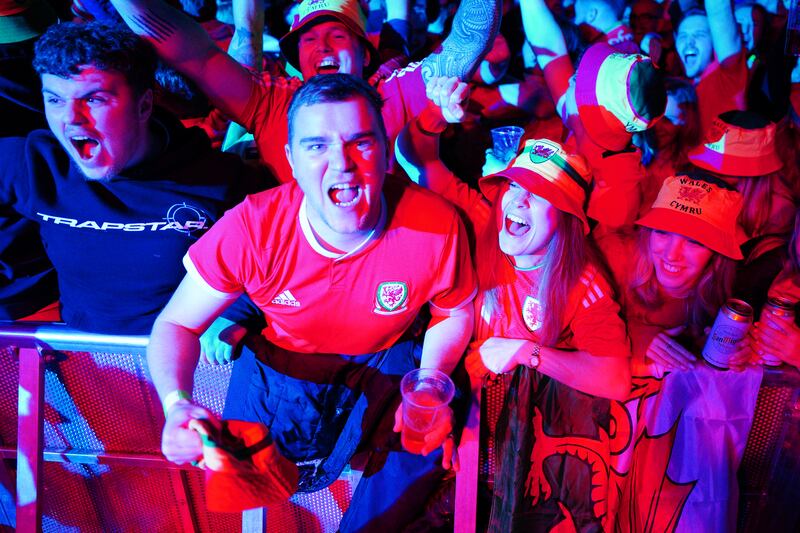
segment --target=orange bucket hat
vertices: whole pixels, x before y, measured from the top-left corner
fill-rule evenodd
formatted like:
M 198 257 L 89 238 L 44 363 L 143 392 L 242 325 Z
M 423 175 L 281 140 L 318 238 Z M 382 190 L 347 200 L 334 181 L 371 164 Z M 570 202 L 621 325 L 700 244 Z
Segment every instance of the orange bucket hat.
M 743 111 L 729 111 L 716 118 L 708 132 L 705 143 L 691 150 L 688 154 L 689 161 L 696 166 L 708 171 L 727 176 L 753 177 L 771 173 L 779 170 L 784 166 L 777 154 L 775 145 L 776 125 L 755 113 Z
M 567 153 L 559 143 L 545 139 L 527 140 L 521 152 L 504 171 L 480 178 L 479 186 L 485 197 L 495 199 L 508 181 L 514 181 L 526 190 L 548 201 L 556 208 L 577 217 L 583 222 L 585 235 L 589 233 L 590 229 L 584 207 L 591 189 L 592 179 L 590 167 L 582 156 Z
M 736 191 L 728 189 L 711 182 L 686 175 L 679 175 L 666 178 L 657 197 L 650 210 L 635 223 L 653 229 L 675 233 L 696 241 L 714 251 L 733 259 L 743 259 L 740 246 L 746 239 L 744 232 L 738 225 L 737 220 L 743 204 L 742 196 Z
M 299 11 L 294 20 L 288 33 L 280 40 L 279 45 L 283 55 L 291 66 L 299 71 L 299 36 L 314 24 L 330 20 L 336 21 L 345 25 L 352 33 L 358 37 L 364 46 L 370 62 L 365 68 L 365 73 L 370 74 L 376 70 L 380 64 L 379 54 L 366 35 L 366 17 L 357 0 L 304 0 L 299 5 Z

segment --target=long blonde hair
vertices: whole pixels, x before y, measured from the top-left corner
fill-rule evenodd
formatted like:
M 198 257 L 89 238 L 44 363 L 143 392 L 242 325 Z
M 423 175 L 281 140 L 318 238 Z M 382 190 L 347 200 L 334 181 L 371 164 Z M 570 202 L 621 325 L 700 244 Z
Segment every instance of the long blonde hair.
M 773 208 L 773 196 L 778 190 L 778 184 L 782 179 L 780 172 L 774 172 L 763 176 L 740 178 L 736 188 L 742 195 L 744 200 L 742 210 L 739 216 L 739 222 L 747 235 L 752 238 L 765 234 Z
M 730 296 L 735 270 L 735 261 L 717 252 L 713 252 L 712 256 L 698 278 L 688 297 L 688 323 L 689 333 L 698 338 L 703 332 L 703 328 L 713 320 L 719 308 Z M 638 232 L 638 238 L 635 258 L 628 285 L 629 292 L 636 301 L 645 308 L 654 309 L 663 304 L 664 298 L 655 272 L 655 268 L 651 257 L 650 240 L 653 229 L 641 227 Z

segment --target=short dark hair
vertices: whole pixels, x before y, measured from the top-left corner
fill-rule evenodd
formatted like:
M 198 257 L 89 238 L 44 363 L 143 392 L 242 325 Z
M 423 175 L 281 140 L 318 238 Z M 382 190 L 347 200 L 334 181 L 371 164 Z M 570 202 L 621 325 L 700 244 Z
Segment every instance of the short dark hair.
M 626 0 L 601 0 L 606 3 L 619 20 L 622 18 L 627 4 Z
M 288 111 L 288 141 L 292 142 L 294 121 L 299 108 L 321 103 L 333 103 L 342 102 L 360 97 L 366 100 L 375 113 L 378 120 L 381 133 L 388 142 L 385 126 L 381 112 L 383 101 L 379 93 L 364 80 L 349 74 L 336 73 L 312 76 L 293 96 Z
M 698 7 L 691 7 L 681 15 L 677 22 L 674 26 L 674 32 L 676 36 L 679 31 L 680 25 L 688 18 L 694 16 L 698 16 L 708 18 L 707 14 L 705 10 Z
M 51 26 L 36 42 L 33 66 L 39 75 L 49 74 L 64 78 L 68 78 L 79 74 L 83 67 L 90 65 L 100 70 L 117 72 L 123 75 L 136 94 L 141 94 L 154 87 L 157 57 L 150 45 L 136 35 L 125 26 L 119 23 L 95 22 L 80 24 L 68 22 Z
M 768 127 L 771 123 L 771 121 L 759 113 L 751 111 L 731 110 L 720 114 L 719 117 L 723 122 L 743 129 L 750 130 L 762 129 Z

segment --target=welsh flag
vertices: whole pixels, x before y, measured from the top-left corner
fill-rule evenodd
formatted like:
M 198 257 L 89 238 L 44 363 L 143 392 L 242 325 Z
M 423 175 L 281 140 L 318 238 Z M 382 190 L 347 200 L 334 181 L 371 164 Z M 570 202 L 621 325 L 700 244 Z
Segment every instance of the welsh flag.
M 738 503 L 737 472 L 748 437 L 762 375 L 762 368 L 754 367 L 740 373 L 716 370 L 700 362 L 693 371 L 668 373 L 663 378 L 635 377 L 633 392 L 626 402 L 610 401 L 584 394 L 524 367 L 514 372 L 497 427 L 498 466 L 495 476 L 489 531 L 533 531 L 574 532 L 615 531 L 620 533 L 735 532 Z
M 751 426 L 762 375 L 762 367 L 752 367 L 740 373 L 713 369 L 700 361 L 694 370 L 667 373 L 661 380 L 653 377 L 634 378 L 634 394 L 625 404 L 623 413 L 631 427 L 631 445 L 612 458 L 612 487 L 609 508 L 617 510 L 613 530 L 620 532 L 735 532 L 738 506 L 737 474 Z

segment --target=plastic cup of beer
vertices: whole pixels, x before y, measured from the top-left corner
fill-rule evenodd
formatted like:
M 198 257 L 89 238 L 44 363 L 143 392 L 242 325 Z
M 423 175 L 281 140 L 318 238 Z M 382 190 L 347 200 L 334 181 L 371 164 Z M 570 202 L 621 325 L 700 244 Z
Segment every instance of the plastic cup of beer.
M 500 161 L 507 164 L 516 157 L 519 147 L 520 141 L 524 132 L 523 128 L 516 126 L 503 126 L 491 130 L 493 145 L 493 155 Z
M 420 454 L 425 444 L 425 437 L 439 422 L 440 417 L 447 415 L 448 405 L 454 396 L 455 388 L 453 382 L 447 374 L 434 369 L 415 369 L 406 374 L 401 381 L 401 388 L 403 411 L 403 426 L 401 434 L 401 444 L 406 451 L 416 454 Z

